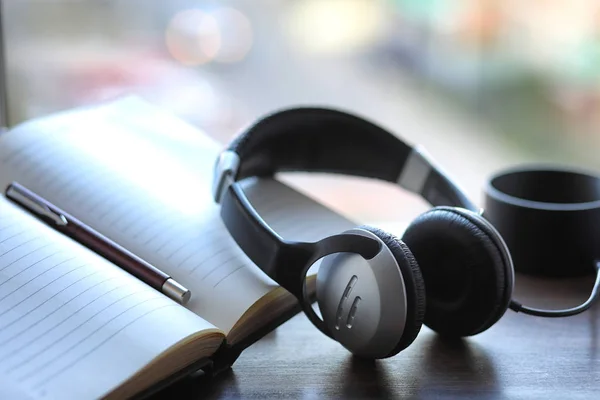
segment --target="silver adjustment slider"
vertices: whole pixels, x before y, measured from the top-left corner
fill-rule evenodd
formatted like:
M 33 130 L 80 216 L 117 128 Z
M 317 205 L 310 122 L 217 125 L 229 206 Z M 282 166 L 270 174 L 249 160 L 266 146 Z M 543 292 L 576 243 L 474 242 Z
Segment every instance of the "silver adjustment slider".
M 232 178 L 236 176 L 240 163 L 240 159 L 236 152 L 229 151 L 223 151 L 219 156 L 216 161 L 213 173 L 213 177 L 212 194 L 215 202 L 219 203 L 225 191 L 229 187 L 227 177 Z
M 431 172 L 435 167 L 430 156 L 427 153 L 421 146 L 414 146 L 403 167 L 397 180 L 398 184 L 409 191 L 420 194 L 423 190 L 428 177 Z

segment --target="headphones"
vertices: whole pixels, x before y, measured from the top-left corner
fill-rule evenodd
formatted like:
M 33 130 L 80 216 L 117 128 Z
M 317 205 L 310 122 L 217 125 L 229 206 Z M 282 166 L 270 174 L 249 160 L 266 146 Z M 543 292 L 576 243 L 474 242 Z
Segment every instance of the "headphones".
M 590 298 L 580 306 L 565 310 L 542 310 L 530 308 L 512 300 L 514 270 L 509 250 L 499 232 L 484 218 L 483 213 L 443 171 L 435 165 L 421 148 L 411 146 L 384 129 L 364 119 L 338 110 L 319 108 L 293 108 L 267 115 L 245 130 L 219 155 L 215 165 L 212 193 L 220 208 L 222 221 L 237 244 L 261 270 L 296 297 L 309 320 L 324 334 L 337 341 L 355 355 L 373 359 L 391 357 L 406 348 L 415 340 L 423 324 L 442 335 L 457 337 L 471 336 L 489 329 L 503 316 L 508 308 L 528 314 L 549 317 L 574 315 L 588 309 L 597 296 L 600 279 L 598 275 Z M 249 177 L 270 176 L 283 171 L 323 172 L 364 177 L 390 182 L 419 195 L 434 207 L 413 220 L 400 239 L 375 227 L 362 226 L 313 242 L 294 242 L 281 237 L 261 218 L 244 193 L 238 181 Z M 321 259 L 316 281 L 316 299 L 322 319 L 314 311 L 311 304 L 314 298 L 305 285 L 308 269 Z

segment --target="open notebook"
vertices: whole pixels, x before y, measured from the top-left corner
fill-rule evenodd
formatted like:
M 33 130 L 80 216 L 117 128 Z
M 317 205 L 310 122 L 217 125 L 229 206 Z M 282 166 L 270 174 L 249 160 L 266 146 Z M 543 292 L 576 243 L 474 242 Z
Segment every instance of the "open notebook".
M 296 300 L 272 281 L 247 259 L 228 235 L 210 195 L 213 163 L 221 147 L 197 130 L 137 98 L 126 98 L 103 105 L 80 109 L 29 121 L 0 136 L 0 185 L 2 192 L 11 181 L 19 182 L 183 283 L 192 291 L 192 299 L 184 308 L 84 247 L 57 232 L 0 196 L 0 385 L 32 398 L 70 398 L 125 397 L 146 392 L 191 369 L 210 364 L 217 369 L 227 368 L 243 349 L 298 311 Z M 269 222 L 283 237 L 298 240 L 312 240 L 350 228 L 352 222 L 274 179 L 245 181 L 248 196 Z

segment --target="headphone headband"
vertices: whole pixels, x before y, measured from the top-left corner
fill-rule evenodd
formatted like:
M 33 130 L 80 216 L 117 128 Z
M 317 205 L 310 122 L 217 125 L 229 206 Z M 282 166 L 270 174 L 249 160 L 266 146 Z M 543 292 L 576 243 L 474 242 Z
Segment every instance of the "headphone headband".
M 409 146 L 381 128 L 363 119 L 339 111 L 317 108 L 296 108 L 282 111 L 266 116 L 254 124 L 231 143 L 228 149 L 240 157 L 239 179 L 251 176 L 271 175 L 277 172 L 292 171 L 338 173 L 349 175 L 393 181 L 398 177 L 403 165 L 411 150 Z
M 225 187 L 224 176 L 229 175 L 236 181 L 253 176 L 270 176 L 278 172 L 292 171 L 333 173 L 377 179 L 398 184 L 405 189 L 421 196 L 433 206 L 455 206 L 475 211 L 479 210 L 456 184 L 450 180 L 442 170 L 435 165 L 420 147 L 414 148 L 386 130 L 362 118 L 336 110 L 320 108 L 296 108 L 282 111 L 266 116 L 239 135 L 220 156 L 215 167 L 215 175 L 213 183 L 213 196 L 218 203 Z

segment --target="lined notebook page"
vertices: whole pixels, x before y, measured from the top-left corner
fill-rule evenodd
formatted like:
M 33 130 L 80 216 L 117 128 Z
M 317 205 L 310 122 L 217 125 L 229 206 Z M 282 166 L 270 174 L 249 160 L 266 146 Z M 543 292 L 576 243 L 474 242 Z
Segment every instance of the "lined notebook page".
M 84 248 L 40 223 L 4 198 L 0 198 L 0 383 L 12 382 L 11 391 L 35 398 L 96 398 L 106 393 L 128 378 L 169 347 L 193 333 L 214 327 L 153 289 L 137 280 Z
M 188 307 L 221 329 L 227 332 L 251 305 L 275 287 L 274 283 L 245 257 L 230 237 L 220 220 L 218 205 L 214 204 L 210 191 L 213 167 L 219 148 L 213 141 L 186 124 L 143 103 L 128 99 L 108 106 L 27 124 L 6 135 L 0 142 L 0 183 L 3 187 L 12 180 L 17 180 L 171 275 L 192 290 L 192 299 Z M 272 180 L 248 181 L 248 193 L 252 202 L 282 236 L 297 240 L 318 239 L 328 234 L 339 232 L 352 226 L 349 221 L 284 185 Z

